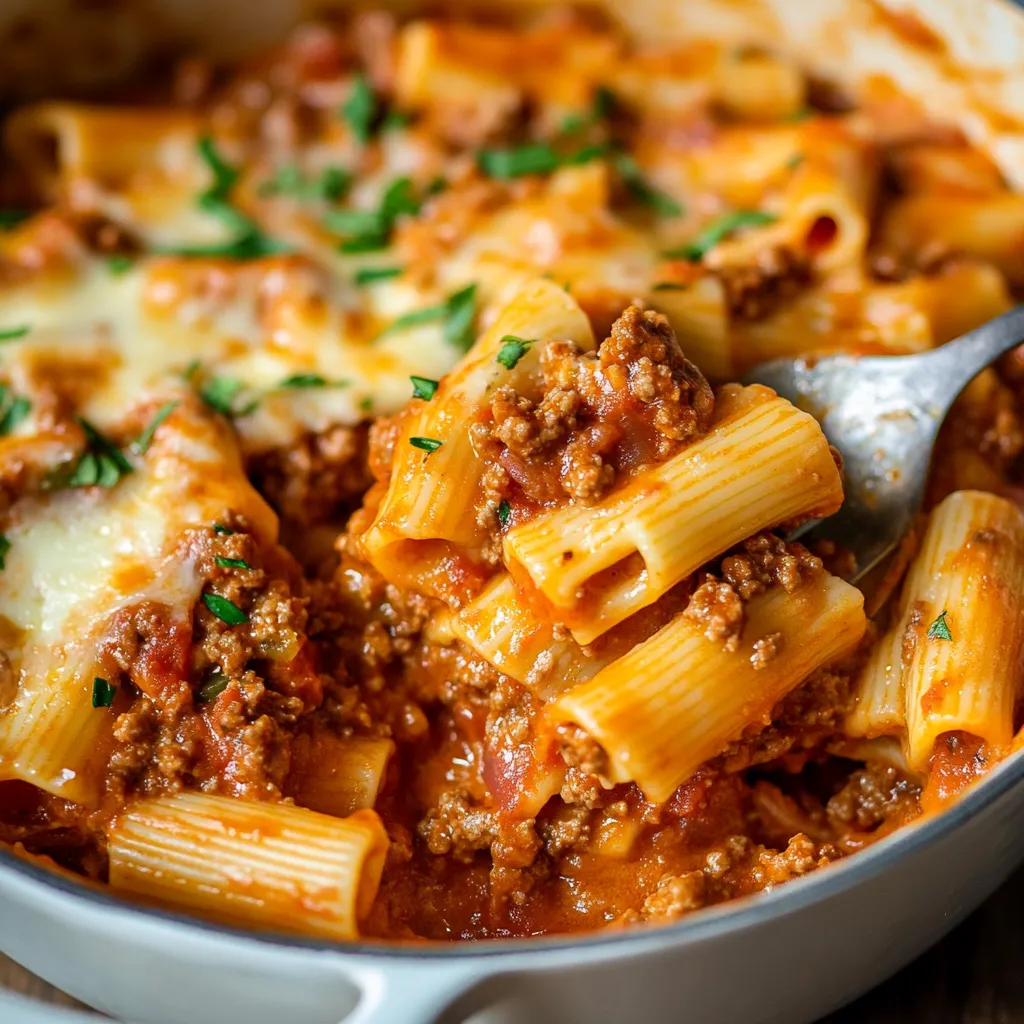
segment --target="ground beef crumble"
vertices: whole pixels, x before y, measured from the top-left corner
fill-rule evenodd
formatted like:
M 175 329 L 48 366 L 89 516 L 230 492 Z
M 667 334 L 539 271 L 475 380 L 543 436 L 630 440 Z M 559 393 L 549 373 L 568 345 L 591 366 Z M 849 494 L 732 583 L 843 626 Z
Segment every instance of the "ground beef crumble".
M 729 652 L 737 650 L 745 619 L 744 604 L 774 585 L 782 586 L 788 594 L 794 592 L 803 580 L 822 570 L 822 561 L 799 543 L 788 544 L 771 533 L 761 533 L 743 542 L 741 552 L 724 556 L 720 566 L 721 579 L 707 572 L 693 595 L 683 614 L 701 627 L 708 640 L 723 642 L 723 648 Z M 779 633 L 755 640 L 753 662 L 755 668 L 762 668 L 781 650 L 783 639 Z
M 812 279 L 810 265 L 806 258 L 785 247 L 773 247 L 760 252 L 754 264 L 716 268 L 713 273 L 722 283 L 728 308 L 734 317 L 749 321 L 762 320 L 809 285 Z
M 566 499 L 586 503 L 597 501 L 621 475 L 669 457 L 707 431 L 713 409 L 713 396 L 707 381 L 683 355 L 664 315 L 632 305 L 614 322 L 610 335 L 594 353 L 583 353 L 572 341 L 549 341 L 540 355 L 542 386 L 539 393 L 520 393 L 510 387 L 497 387 L 490 404 L 490 437 L 497 446 L 497 464 L 530 501 L 550 504 Z M 496 493 L 505 481 L 497 480 L 491 484 Z

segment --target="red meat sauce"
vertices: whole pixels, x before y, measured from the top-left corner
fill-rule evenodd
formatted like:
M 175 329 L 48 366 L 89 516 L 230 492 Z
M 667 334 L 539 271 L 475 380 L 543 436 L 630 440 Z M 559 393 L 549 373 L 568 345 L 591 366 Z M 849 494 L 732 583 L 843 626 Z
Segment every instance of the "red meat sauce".
M 119 683 L 103 806 L 90 812 L 19 782 L 0 783 L 0 838 L 96 880 L 106 876 L 105 829 L 126 804 L 142 796 L 193 788 L 253 800 L 288 800 L 295 741 L 324 732 L 342 736 L 391 737 L 398 747 L 376 807 L 392 839 L 381 888 L 363 932 L 374 937 L 444 939 L 531 935 L 673 919 L 700 907 L 763 889 L 826 864 L 919 812 L 914 781 L 826 753 L 848 698 L 848 677 L 821 672 L 779 704 L 768 727 L 741 738 L 659 806 L 648 803 L 634 785 L 609 785 L 570 737 L 554 737 L 547 749 L 535 743 L 541 701 L 462 645 L 433 638 L 443 603 L 388 584 L 361 558 L 358 541 L 384 491 L 402 422 L 401 415 L 323 444 L 304 439 L 251 465 L 251 476 L 280 513 L 286 547 L 259 542 L 240 515 L 188 538 L 204 588 L 230 599 L 250 617 L 244 628 L 226 626 L 200 602 L 189 621 L 165 606 L 146 601 L 121 610 L 108 623 L 102 650 L 105 672 Z M 708 429 L 715 403 L 708 383 L 683 355 L 662 316 L 633 307 L 626 311 L 594 355 L 555 341 L 543 351 L 538 379 L 529 393 L 499 392 L 479 428 L 493 476 L 482 507 L 507 499 L 515 522 L 568 501 L 591 501 L 644 466 L 670 457 Z M 597 642 L 629 648 L 683 609 L 726 644 L 741 626 L 744 602 L 770 586 L 792 587 L 822 563 L 800 547 L 763 534 L 744 543 Z M 454 600 L 475 594 L 496 569 L 483 552 L 480 562 L 448 555 L 440 570 Z M 591 493 L 574 490 L 587 475 L 580 467 L 597 467 Z M 371 478 L 362 509 L 350 512 L 356 493 Z M 335 551 L 309 539 L 338 536 Z M 222 566 L 218 556 L 249 567 Z

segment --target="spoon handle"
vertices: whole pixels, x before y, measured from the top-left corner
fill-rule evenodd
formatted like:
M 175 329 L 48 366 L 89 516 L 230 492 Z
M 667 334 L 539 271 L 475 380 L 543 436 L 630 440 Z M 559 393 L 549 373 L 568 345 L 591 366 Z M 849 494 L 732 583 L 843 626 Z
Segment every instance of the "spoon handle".
M 936 349 L 928 357 L 928 372 L 937 374 L 939 380 L 944 381 L 950 403 L 974 377 L 998 358 L 1024 341 L 1024 305 L 1021 305 L 974 330 Z

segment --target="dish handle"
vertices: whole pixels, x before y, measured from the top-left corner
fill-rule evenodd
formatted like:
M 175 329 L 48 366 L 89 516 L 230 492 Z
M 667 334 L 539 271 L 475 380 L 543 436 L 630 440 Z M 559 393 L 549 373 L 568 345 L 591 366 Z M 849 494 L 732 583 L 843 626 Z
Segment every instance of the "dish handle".
M 448 1024 L 464 1020 L 481 1009 L 490 1001 L 482 985 L 489 975 L 473 964 L 450 965 L 435 961 L 416 965 L 392 964 L 384 968 L 368 968 L 359 971 L 354 979 L 360 990 L 359 1003 L 338 1024 L 439 1024 L 443 1020 Z

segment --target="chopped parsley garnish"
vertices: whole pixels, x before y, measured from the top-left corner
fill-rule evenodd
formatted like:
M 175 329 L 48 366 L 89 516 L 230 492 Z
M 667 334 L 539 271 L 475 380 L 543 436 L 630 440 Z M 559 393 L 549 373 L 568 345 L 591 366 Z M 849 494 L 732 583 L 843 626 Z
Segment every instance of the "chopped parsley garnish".
M 465 353 L 473 344 L 473 326 L 476 314 L 476 285 L 472 284 L 450 296 L 447 300 L 443 332 L 444 340 Z
M 0 534 L 0 570 L 6 569 L 5 559 L 11 548 L 11 541 L 4 535 Z
M 501 346 L 496 357 L 497 362 L 509 370 L 513 370 L 534 342 L 511 335 L 505 335 L 501 340 Z
M 623 153 L 616 153 L 613 159 L 614 165 L 630 193 L 640 202 L 648 206 L 658 215 L 666 217 L 682 216 L 683 208 L 676 201 L 650 184 L 637 164 L 631 157 Z
M 508 523 L 511 512 L 510 504 L 506 499 L 502 499 L 497 508 L 497 515 L 500 525 L 504 528 Z
M 219 672 L 213 672 L 207 681 L 200 686 L 196 693 L 196 699 L 198 703 L 208 703 L 216 699 L 227 687 L 230 681 L 226 676 Z
M 344 253 L 353 253 L 375 251 L 387 247 L 396 219 L 403 214 L 416 215 L 422 207 L 422 200 L 416 196 L 412 181 L 407 177 L 400 177 L 391 182 L 385 191 L 377 210 L 331 210 L 324 217 L 323 224 L 330 231 L 346 237 L 338 249 Z
M 234 232 L 235 237 L 225 242 L 194 246 L 164 246 L 154 248 L 154 252 L 168 255 L 249 260 L 290 251 L 290 247 L 267 236 L 257 224 L 230 203 L 230 193 L 239 177 L 239 171 L 227 163 L 219 154 L 211 137 L 205 135 L 197 143 L 200 154 L 213 175 L 213 184 L 196 198 L 201 209 L 225 222 Z
M 435 452 L 444 444 L 441 440 L 425 437 L 410 437 L 409 442 L 411 446 L 429 453 Z
M 794 169 L 802 164 L 806 158 L 803 153 L 796 153 L 787 160 L 786 165 L 787 169 Z
M 726 214 L 714 221 L 700 233 L 694 241 L 678 249 L 665 253 L 666 257 L 672 259 L 678 258 L 698 262 L 704 255 L 736 230 L 745 227 L 753 227 L 769 225 L 777 220 L 775 216 L 766 212 L 757 210 L 738 210 Z
M 330 231 L 337 234 L 359 238 L 373 237 L 378 238 L 386 234 L 387 227 L 379 211 L 368 211 L 352 209 L 328 210 L 323 219 L 323 224 Z
M 242 381 L 235 378 L 215 376 L 209 379 L 202 387 L 199 392 L 200 396 L 206 404 L 219 413 L 229 418 L 247 415 L 257 407 L 259 400 L 254 399 L 240 406 L 236 401 L 245 386 Z
M 215 534 L 222 535 L 234 535 L 236 531 L 220 523 L 215 523 L 213 527 Z
M 50 489 L 96 486 L 111 488 L 123 477 L 133 472 L 133 467 L 118 447 L 84 418 L 79 417 L 78 422 L 86 436 L 86 449 L 71 463 L 58 466 L 48 479 L 46 486 Z
M 320 375 L 313 373 L 307 373 L 303 374 L 296 374 L 282 380 L 279 386 L 280 388 L 299 389 L 328 387 L 328 381 Z
M 439 385 L 438 381 L 424 377 L 412 375 L 410 379 L 413 385 L 413 397 L 428 401 L 432 399 L 436 392 Z
M 26 397 L 14 395 L 6 385 L 0 384 L 0 436 L 5 436 L 9 434 L 27 417 L 31 410 L 31 401 Z
M 359 409 L 367 413 L 373 409 L 374 401 L 373 396 L 364 396 L 359 402 Z
M 391 333 L 397 331 L 442 319 L 447 313 L 447 304 L 445 303 L 409 312 L 395 319 L 385 330 L 383 334 Z
M 122 254 L 114 254 L 107 258 L 106 263 L 108 270 L 112 275 L 119 276 L 124 274 L 132 268 L 134 261 L 130 256 Z
M 387 113 L 381 122 L 381 130 L 394 130 L 403 128 L 409 125 L 413 121 L 413 116 L 408 112 L 397 110 L 392 110 Z
M 617 101 L 614 93 L 605 86 L 598 86 L 595 92 L 594 100 L 590 109 L 584 112 L 571 113 L 563 119 L 560 130 L 564 134 L 571 134 L 580 131 L 608 118 L 614 111 Z
M 6 230 L 14 227 L 18 224 L 27 219 L 30 215 L 27 211 L 10 209 L 0 210 L 0 230 Z
M 690 287 L 688 284 L 676 282 L 659 282 L 652 285 L 652 291 L 678 291 L 685 290 Z
M 289 195 L 301 200 L 321 200 L 332 202 L 341 198 L 349 189 L 352 183 L 352 174 L 339 166 L 328 166 L 312 178 L 305 177 L 300 169 L 294 165 L 287 165 L 278 169 L 272 178 L 262 183 L 258 189 L 259 195 Z
M 20 325 L 15 327 L 0 329 L 0 342 L 20 339 L 28 334 L 31 329 L 30 325 Z
M 105 679 L 101 677 L 95 677 L 93 682 L 92 699 L 92 704 L 93 708 L 108 708 L 112 706 L 116 693 L 116 686 L 110 683 Z
M 230 600 L 218 594 L 206 592 L 202 596 L 203 602 L 211 613 L 228 625 L 239 625 L 249 622 L 249 616 Z
M 175 400 L 163 404 L 154 416 L 152 420 L 143 432 L 132 445 L 135 452 L 140 455 L 145 454 L 151 444 L 157 430 L 168 418 L 181 402 Z
M 549 142 L 533 142 L 510 148 L 481 149 L 477 155 L 477 162 L 481 171 L 488 176 L 500 180 L 508 180 L 528 175 L 551 173 L 562 166 L 586 163 L 608 154 L 608 147 L 603 145 L 589 145 L 567 155 L 560 155 Z
M 947 620 L 948 610 L 943 610 L 940 614 L 930 625 L 927 632 L 927 639 L 938 639 L 948 641 L 953 641 Z
M 356 271 L 354 278 L 354 283 L 360 287 L 372 284 L 381 281 L 400 276 L 405 270 L 401 267 L 366 267 Z
M 210 136 L 202 136 L 197 143 L 198 151 L 213 176 L 213 184 L 203 193 L 201 198 L 207 197 L 225 201 L 238 179 L 239 173 L 237 169 L 226 162 L 220 155 L 213 140 Z
M 365 145 L 369 142 L 378 110 L 377 98 L 367 77 L 361 74 L 354 81 L 351 93 L 341 108 L 340 114 L 360 144 Z
M 240 568 L 250 570 L 253 568 L 244 560 L 216 556 L 215 561 L 216 565 L 223 568 Z
M 443 321 L 443 336 L 446 341 L 463 351 L 468 350 L 472 343 L 472 328 L 476 310 L 476 285 L 472 284 L 451 295 L 444 303 L 412 311 L 397 318 L 378 337 L 411 327 L 436 321 Z

